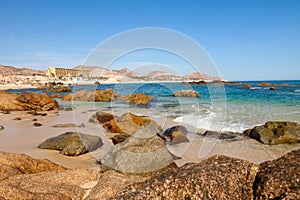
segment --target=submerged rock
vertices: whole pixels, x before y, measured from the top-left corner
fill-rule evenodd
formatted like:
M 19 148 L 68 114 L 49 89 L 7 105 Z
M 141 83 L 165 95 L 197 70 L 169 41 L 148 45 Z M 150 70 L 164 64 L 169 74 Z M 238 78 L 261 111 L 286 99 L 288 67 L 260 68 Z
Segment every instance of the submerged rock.
M 150 197 L 153 199 L 253 199 L 253 184 L 258 167 L 254 164 L 243 160 L 222 156 L 213 156 L 197 164 L 187 164 L 177 169 L 170 169 L 164 172 L 156 174 L 147 181 L 133 184 L 118 192 L 119 193 L 111 199 L 147 199 Z
M 131 135 L 135 133 L 140 129 L 143 124 L 145 124 L 149 123 L 156 127 L 156 128 L 160 130 L 161 128 L 157 123 L 148 117 L 143 116 L 139 116 L 132 113 L 126 113 L 119 117 L 114 117 L 114 119 L 110 120 L 110 121 L 103 124 L 103 127 L 108 129 L 110 132 L 115 133 L 123 133 L 129 135 Z
M 170 139 L 170 144 L 174 145 L 177 144 L 187 142 L 189 142 L 188 138 L 186 136 L 188 132 L 186 128 L 185 127 L 180 125 L 181 126 L 175 126 L 168 129 L 162 134 Z
M 259 126 L 255 126 L 253 129 L 245 130 L 244 134 L 256 140 L 265 144 L 273 144 L 294 143 L 299 143 L 300 141 L 300 126 L 298 123 L 294 122 L 268 122 L 263 125 Z
M 43 149 L 59 150 L 61 154 L 69 156 L 78 156 L 95 150 L 103 145 L 101 138 L 97 136 L 89 135 L 81 133 L 73 132 L 66 132 L 66 133 L 46 140 L 38 146 L 38 148 Z
M 121 100 L 124 100 L 131 104 L 140 105 L 148 105 L 151 100 L 152 100 L 154 99 L 150 96 L 148 96 L 142 93 L 138 94 L 132 94 L 125 96 L 120 97 Z
M 147 125 L 142 127 L 135 135 L 130 137 L 123 142 L 115 145 L 110 152 L 107 153 L 101 161 L 102 164 L 108 167 L 124 173 L 149 173 L 160 170 L 167 167 L 171 164 L 176 157 L 169 152 L 164 141 L 157 135 L 158 131 L 155 127 L 151 125 Z
M 251 84 L 247 84 L 242 87 L 245 89 L 251 89 L 252 88 Z
M 299 199 L 300 195 L 300 150 L 295 150 L 275 160 L 265 162 L 260 165 L 260 170 L 256 177 L 254 185 L 254 199 Z
M 172 95 L 175 97 L 200 97 L 200 95 L 197 91 L 193 90 L 181 90 L 176 92 Z

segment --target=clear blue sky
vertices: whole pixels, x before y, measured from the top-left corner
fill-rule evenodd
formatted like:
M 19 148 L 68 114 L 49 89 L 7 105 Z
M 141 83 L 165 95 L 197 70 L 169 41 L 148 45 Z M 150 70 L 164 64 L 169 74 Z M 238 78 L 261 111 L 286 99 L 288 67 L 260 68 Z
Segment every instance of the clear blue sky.
M 251 80 L 300 79 L 300 0 L 222 0 L 218 1 L 210 0 L 180 1 L 168 0 L 160 1 L 130 0 L 126 1 L 56 0 L 0 0 L 0 23 L 1 27 L 0 36 L 0 64 L 41 69 L 45 69 L 51 65 L 73 67 L 83 62 L 90 51 L 101 42 L 110 36 L 129 29 L 144 27 L 162 27 L 176 30 L 185 34 L 194 39 L 206 49 L 216 64 L 224 78 L 230 80 Z

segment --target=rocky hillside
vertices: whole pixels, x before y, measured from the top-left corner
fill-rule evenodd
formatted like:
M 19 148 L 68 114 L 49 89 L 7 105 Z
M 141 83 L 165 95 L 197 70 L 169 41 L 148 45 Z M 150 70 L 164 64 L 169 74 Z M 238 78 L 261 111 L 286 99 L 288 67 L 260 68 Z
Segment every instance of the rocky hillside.
M 21 75 L 29 76 L 36 75 L 44 75 L 45 73 L 45 71 L 40 70 L 36 70 L 25 68 L 16 68 L 12 66 L 8 66 L 0 65 L 0 75 L 4 76 Z

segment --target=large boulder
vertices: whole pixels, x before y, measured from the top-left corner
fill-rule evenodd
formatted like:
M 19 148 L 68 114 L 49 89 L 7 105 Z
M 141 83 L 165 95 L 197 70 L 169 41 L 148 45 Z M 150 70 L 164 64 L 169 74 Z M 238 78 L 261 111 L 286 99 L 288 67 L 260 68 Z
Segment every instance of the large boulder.
M 99 178 L 99 172 L 95 170 L 85 169 L 71 169 L 62 171 L 52 172 L 51 171 L 47 172 L 12 176 L 4 180 L 0 181 L 0 199 L 45 199 L 49 200 L 72 199 L 84 199 L 91 186 L 96 183 Z
M 20 95 L 16 94 L 10 93 L 3 91 L 0 90 L 0 110 L 3 111 L 7 112 L 12 111 L 24 111 L 25 109 L 24 107 L 18 104 L 19 102 L 15 99 Z
M 48 95 L 47 94 L 31 93 L 22 93 L 15 99 L 17 100 L 19 105 L 25 108 L 25 110 L 39 110 L 46 111 L 58 109 L 58 105 L 57 101 Z
M 86 200 L 91 200 L 108 199 L 115 195 L 118 191 L 125 188 L 125 187 L 134 183 L 145 181 L 148 178 L 136 175 L 125 175 L 112 170 L 109 170 L 99 175 L 101 176 L 100 177 L 96 186 L 91 190 L 90 194 Z
M 65 168 L 45 159 L 41 160 L 37 159 L 34 159 L 29 156 L 22 154 L 13 153 L 1 152 L 0 150 L 0 180 L 2 180 L 7 178 L 11 176 L 22 174 L 27 174 L 38 173 L 48 171 L 56 171 L 65 170 Z
M 176 92 L 172 95 L 175 97 L 200 97 L 200 95 L 197 91 L 193 90 L 181 90 Z
M 260 165 L 260 170 L 256 177 L 254 185 L 254 191 L 255 199 L 299 199 L 300 195 L 300 150 L 295 150 L 275 160 L 265 162 Z
M 170 169 L 162 173 L 158 173 L 145 182 L 137 183 L 131 185 L 120 191 L 113 199 L 147 199 L 151 196 L 151 199 L 253 199 L 253 184 L 258 167 L 256 165 L 243 160 L 222 156 L 213 156 L 197 164 L 187 164 L 177 169 Z
M 155 127 L 150 124 L 145 126 L 144 126 L 137 132 L 132 136 L 127 139 L 123 142 L 115 145 L 103 158 L 101 161 L 102 164 L 108 167 L 124 173 L 151 173 L 165 168 L 172 164 L 176 157 L 169 152 L 164 141 L 157 135 L 158 131 Z
M 143 124 L 145 124 L 149 123 L 156 127 L 156 128 L 160 130 L 161 128 L 157 123 L 148 117 L 143 116 L 139 116 L 132 113 L 126 113 L 119 117 L 114 117 L 114 119 L 110 120 L 110 121 L 103 124 L 103 127 L 108 129 L 110 132 L 115 133 L 123 133 L 129 135 L 131 135 L 135 133 L 140 129 Z
M 64 97 L 63 98 L 64 101 L 85 101 L 102 102 L 106 102 L 114 100 L 118 97 L 118 93 L 117 95 L 114 90 L 110 88 L 103 90 L 99 90 L 91 91 L 81 90 L 73 94 L 69 94 Z
M 38 148 L 43 149 L 59 150 L 63 155 L 72 156 L 78 156 L 95 150 L 103 145 L 103 143 L 100 137 L 96 136 L 90 135 L 74 132 L 66 132 L 66 133 L 46 140 L 38 146 Z
M 298 123 L 294 122 L 268 122 L 263 125 L 259 126 L 255 126 L 253 129 L 245 130 L 244 134 L 256 140 L 265 144 L 273 144 L 294 143 L 299 143 L 300 141 L 300 126 Z

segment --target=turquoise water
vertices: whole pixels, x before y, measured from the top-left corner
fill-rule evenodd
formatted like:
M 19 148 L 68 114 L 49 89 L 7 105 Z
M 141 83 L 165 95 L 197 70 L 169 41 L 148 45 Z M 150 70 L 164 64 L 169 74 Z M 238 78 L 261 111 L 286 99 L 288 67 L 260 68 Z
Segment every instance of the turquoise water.
M 135 93 L 144 93 L 155 98 L 146 108 L 126 104 L 122 101 L 117 101 L 105 103 L 93 103 L 95 108 L 99 107 L 103 108 L 118 109 L 125 108 L 129 110 L 134 109 L 135 111 L 148 109 L 148 114 L 158 116 L 170 117 L 179 122 L 183 122 L 199 128 L 240 132 L 255 125 L 262 124 L 268 121 L 295 121 L 300 123 L 300 81 L 267 81 L 278 85 L 275 90 L 269 90 L 269 87 L 259 87 L 255 86 L 261 81 L 243 82 L 251 84 L 254 87 L 250 89 L 243 89 L 241 85 L 194 85 L 178 83 L 147 83 L 113 84 L 105 84 L 97 86 L 93 85 L 81 85 L 72 87 L 73 92 L 83 89 L 88 90 L 100 90 L 108 88 L 112 88 L 119 94 L 123 95 Z M 173 97 L 172 94 L 177 91 L 191 89 L 198 91 L 202 97 L 199 98 L 181 98 Z M 29 89 L 27 90 L 11 90 L 18 93 L 23 91 L 40 92 L 38 89 Z M 79 106 L 83 104 L 73 102 L 74 105 Z M 289 86 L 279 86 L 284 83 L 291 85 Z M 67 102 L 61 102 L 61 105 L 67 105 Z

